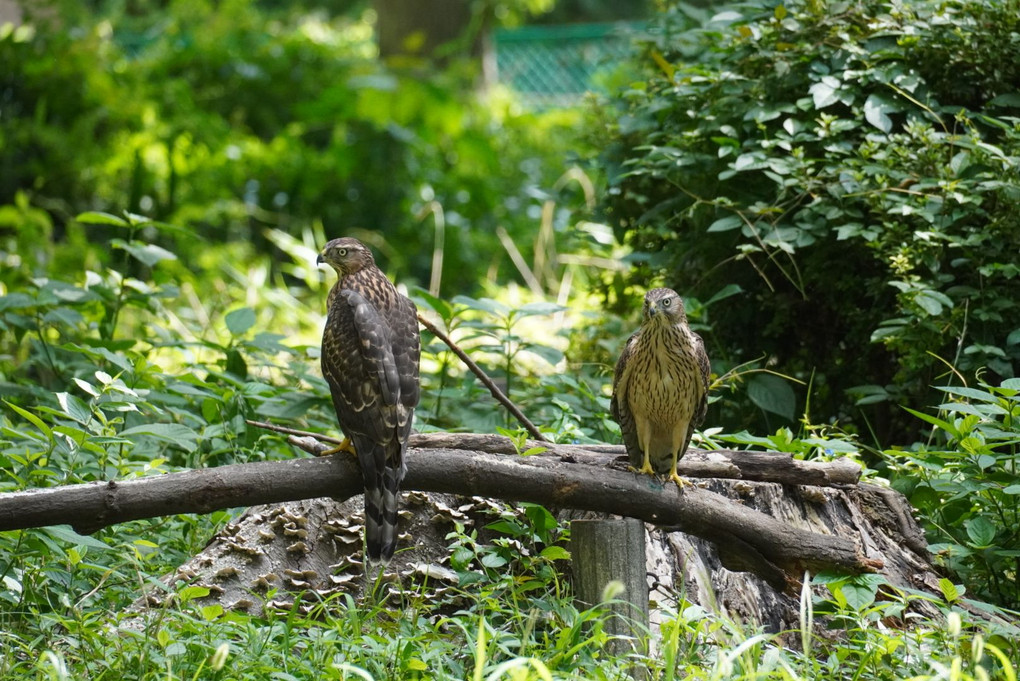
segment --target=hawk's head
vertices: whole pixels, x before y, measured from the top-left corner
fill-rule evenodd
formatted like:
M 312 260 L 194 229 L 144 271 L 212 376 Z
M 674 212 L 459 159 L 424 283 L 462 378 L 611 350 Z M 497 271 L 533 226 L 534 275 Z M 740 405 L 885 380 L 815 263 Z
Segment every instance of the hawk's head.
M 375 263 L 370 249 L 357 239 L 346 237 L 330 240 L 317 257 L 317 264 L 325 263 L 331 266 L 341 277 L 353 274 L 358 271 Z
M 686 322 L 686 316 L 682 298 L 672 289 L 664 288 L 656 288 L 649 291 L 644 298 L 643 315 L 645 322 L 656 321 L 665 322 L 671 325 Z

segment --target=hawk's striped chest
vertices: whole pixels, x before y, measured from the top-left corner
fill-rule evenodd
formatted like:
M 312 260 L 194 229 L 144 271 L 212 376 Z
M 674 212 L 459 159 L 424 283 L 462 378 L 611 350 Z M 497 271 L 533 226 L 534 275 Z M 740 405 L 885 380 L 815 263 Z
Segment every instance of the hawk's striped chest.
M 684 325 L 670 325 L 652 324 L 645 328 L 634 341 L 633 354 L 627 368 L 627 399 L 631 412 L 663 426 L 681 421 L 686 422 L 691 419 L 704 391 L 699 369 L 695 356 L 695 340 L 691 331 Z

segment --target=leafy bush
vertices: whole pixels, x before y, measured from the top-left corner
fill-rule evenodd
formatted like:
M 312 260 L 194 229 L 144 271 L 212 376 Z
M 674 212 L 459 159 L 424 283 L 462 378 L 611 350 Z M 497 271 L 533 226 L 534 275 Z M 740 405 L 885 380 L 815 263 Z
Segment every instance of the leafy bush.
M 617 111 L 602 112 L 597 130 L 611 141 L 602 158 L 611 172 L 604 206 L 610 221 L 639 253 L 648 273 L 702 300 L 735 283 L 744 293 L 714 307 L 709 351 L 720 372 L 764 354 L 768 366 L 811 384 L 811 409 L 863 429 L 859 405 L 875 404 L 864 413 L 877 442 L 908 441 L 917 428 L 895 405 L 924 403 L 947 362 L 967 376 L 983 366 L 999 377 L 1013 377 L 1020 354 L 1017 301 L 1020 297 L 1020 224 L 1015 207 L 1020 197 L 1020 100 L 1015 75 L 1020 68 L 1020 19 L 1015 2 L 989 3 L 966 0 L 926 0 L 905 5 L 881 1 L 821 3 L 797 0 L 784 4 L 754 3 L 710 17 L 676 2 L 670 3 L 642 57 L 649 76 L 613 101 Z M 745 425 L 746 416 L 730 411 L 725 425 Z M 692 14 L 701 24 L 689 30 Z
M 1020 379 L 1009 379 L 997 387 L 980 384 L 980 388 L 942 387 L 948 401 L 940 405 L 938 416 L 911 410 L 914 415 L 932 426 L 928 440 L 909 449 L 887 451 L 888 472 L 894 486 L 905 494 L 918 511 L 933 543 L 931 547 L 943 564 L 961 576 L 973 596 L 1020 610 L 1020 448 Z

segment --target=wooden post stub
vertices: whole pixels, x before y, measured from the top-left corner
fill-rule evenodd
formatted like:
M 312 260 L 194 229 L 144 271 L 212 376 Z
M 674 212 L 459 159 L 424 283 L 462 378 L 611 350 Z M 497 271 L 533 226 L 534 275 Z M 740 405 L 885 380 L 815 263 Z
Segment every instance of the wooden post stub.
M 622 583 L 625 591 L 605 606 L 614 615 L 606 621 L 606 632 L 615 637 L 609 650 L 614 654 L 623 654 L 635 650 L 643 653 L 643 637 L 648 633 L 649 619 L 648 602 L 649 598 L 646 571 L 644 522 L 633 518 L 615 519 L 575 520 L 571 522 L 571 557 L 576 599 L 580 608 L 589 608 L 602 604 L 605 586 L 614 580 Z

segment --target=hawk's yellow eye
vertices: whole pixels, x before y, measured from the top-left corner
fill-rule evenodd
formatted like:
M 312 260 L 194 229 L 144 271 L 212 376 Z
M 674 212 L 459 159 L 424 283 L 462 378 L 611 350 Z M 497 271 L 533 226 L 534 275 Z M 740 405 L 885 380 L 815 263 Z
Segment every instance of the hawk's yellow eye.
M 338 256 L 342 257 L 346 256 L 347 252 L 347 249 L 343 248 L 339 248 L 337 252 Z
M 664 307 L 669 307 L 671 304 L 671 299 L 667 298 L 665 300 L 664 298 L 663 303 L 662 303 Z

